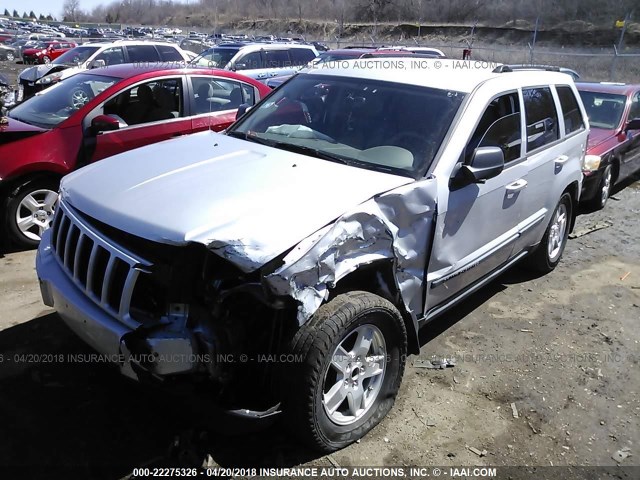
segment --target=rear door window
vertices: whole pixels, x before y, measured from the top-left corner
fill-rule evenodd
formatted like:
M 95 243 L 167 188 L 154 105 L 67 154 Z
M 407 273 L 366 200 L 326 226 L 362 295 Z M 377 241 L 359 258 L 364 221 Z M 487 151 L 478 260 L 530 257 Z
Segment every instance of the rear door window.
M 566 135 L 584 128 L 584 123 L 578 103 L 572 89 L 568 86 L 559 86 L 556 88 L 563 113 L 564 122 Z
M 162 61 L 167 62 L 179 62 L 183 60 L 182 56 L 180 54 L 176 48 L 170 45 L 157 45 L 157 48 L 160 55 Z
M 159 62 L 160 58 L 155 46 L 151 45 L 131 45 L 126 47 L 129 55 L 129 61 L 133 63 L 140 62 Z
M 291 66 L 291 61 L 287 50 L 265 50 L 265 68 L 283 68 Z
M 549 87 L 535 87 L 523 89 L 524 105 L 526 122 L 527 150 L 531 151 L 549 144 L 559 139 L 558 117 L 553 96 Z
M 292 48 L 289 52 L 292 62 L 294 66 L 304 66 L 315 58 L 316 58 L 314 53 L 311 49 L 305 48 Z

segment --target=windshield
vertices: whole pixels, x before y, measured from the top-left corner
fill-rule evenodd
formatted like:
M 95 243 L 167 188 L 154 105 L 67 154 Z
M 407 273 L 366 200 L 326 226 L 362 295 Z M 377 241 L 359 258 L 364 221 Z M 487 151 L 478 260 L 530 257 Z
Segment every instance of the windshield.
M 579 91 L 580 95 L 584 104 L 589 119 L 590 127 L 606 129 L 615 129 L 619 126 L 626 103 L 627 97 L 624 95 L 584 91 Z
M 52 64 L 61 65 L 72 65 L 74 66 L 83 63 L 100 48 L 97 46 L 81 46 L 72 49 L 66 52 L 62 55 L 53 61 Z
M 299 74 L 268 97 L 229 130 L 230 135 L 288 150 L 365 168 L 405 175 L 417 178 L 424 173 L 433 160 L 448 129 L 464 97 L 463 93 L 374 80 L 304 74 Z
M 191 62 L 191 65 L 213 68 L 224 68 L 238 52 L 239 48 L 224 48 L 214 47 L 203 52 Z
M 76 111 L 104 90 L 120 80 L 117 78 L 87 74 L 79 74 L 68 78 L 21 103 L 9 112 L 10 117 L 25 123 L 44 128 L 52 128 L 68 118 Z

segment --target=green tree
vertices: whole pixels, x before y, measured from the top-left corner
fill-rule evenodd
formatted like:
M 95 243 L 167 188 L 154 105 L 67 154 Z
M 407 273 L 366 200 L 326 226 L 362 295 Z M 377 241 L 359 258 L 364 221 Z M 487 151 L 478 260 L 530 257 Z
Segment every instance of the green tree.
M 7 17 L 10 17 L 11 16 L 9 11 L 7 11 L 9 10 L 5 8 L 4 13 L 3 15 Z
M 22 18 L 24 19 L 28 19 L 29 17 L 26 11 L 23 11 L 23 13 Z
M 34 11 L 32 11 L 34 10 L 30 11 L 29 16 L 29 18 L 37 18 L 37 17 Z
M 12 17 L 17 18 L 19 18 L 19 14 L 17 10 L 15 8 L 13 11 Z

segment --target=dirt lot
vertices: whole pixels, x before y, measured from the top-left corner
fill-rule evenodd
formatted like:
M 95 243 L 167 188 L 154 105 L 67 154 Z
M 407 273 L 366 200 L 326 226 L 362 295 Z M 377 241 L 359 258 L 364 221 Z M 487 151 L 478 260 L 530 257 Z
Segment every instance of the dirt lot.
M 422 355 L 410 359 L 398 399 L 389 417 L 359 443 L 325 458 L 303 449 L 284 434 L 279 423 L 263 425 L 236 421 L 218 413 L 204 400 L 185 394 L 170 395 L 141 387 L 124 379 L 109 364 L 68 362 L 68 354 L 91 353 L 40 300 L 32 251 L 4 252 L 0 260 L 0 465 L 53 467 L 76 466 L 64 478 L 120 478 L 139 465 L 201 464 L 207 455 L 222 466 L 367 465 L 536 465 L 618 465 L 613 457 L 618 450 L 631 454 L 620 465 L 640 465 L 640 376 L 637 369 L 640 358 L 640 226 L 640 182 L 627 183 L 601 212 L 581 214 L 575 231 L 606 221 L 612 226 L 570 240 L 561 264 L 552 274 L 537 278 L 516 268 L 431 325 L 424 333 Z M 434 355 L 457 358 L 457 366 L 443 370 L 422 369 L 416 362 Z M 486 450 L 486 456 L 477 456 L 468 447 Z M 44 470 L 43 477 L 54 478 L 54 470 Z M 626 473 L 616 478 L 633 478 Z

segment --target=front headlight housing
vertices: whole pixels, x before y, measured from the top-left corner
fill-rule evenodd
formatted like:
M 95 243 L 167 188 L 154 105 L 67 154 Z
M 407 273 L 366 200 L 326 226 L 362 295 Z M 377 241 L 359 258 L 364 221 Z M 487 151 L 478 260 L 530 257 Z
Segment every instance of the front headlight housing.
M 50 74 L 43 77 L 39 79 L 35 82 L 36 84 L 45 85 L 46 85 L 57 82 L 61 79 L 62 73 L 63 72 L 57 72 Z
M 598 170 L 599 167 L 602 160 L 601 156 L 597 155 L 589 155 L 585 155 L 583 166 L 583 170 L 591 172 Z

